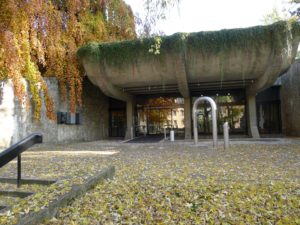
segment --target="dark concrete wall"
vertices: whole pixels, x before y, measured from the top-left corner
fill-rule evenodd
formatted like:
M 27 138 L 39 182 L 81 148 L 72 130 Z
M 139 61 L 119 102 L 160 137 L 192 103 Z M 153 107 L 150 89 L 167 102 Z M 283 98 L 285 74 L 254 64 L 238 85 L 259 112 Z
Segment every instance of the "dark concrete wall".
M 281 90 L 281 95 L 282 117 L 282 130 L 285 135 L 290 136 L 300 136 L 300 60 L 296 60 L 292 65 L 288 71 L 288 72 L 284 74 L 281 78 L 282 85 Z
M 92 141 L 106 138 L 108 135 L 109 118 L 108 111 L 108 99 L 100 90 L 100 89 L 94 86 L 86 79 L 84 82 L 83 93 L 83 107 L 77 111 L 81 114 L 81 119 L 82 123 L 79 125 L 73 125 L 59 124 L 55 121 L 50 121 L 46 118 L 44 105 L 42 108 L 41 122 L 34 122 L 32 118 L 32 107 L 28 110 L 17 101 L 13 93 L 13 89 L 10 81 L 0 81 L 0 146 L 5 147 L 25 137 L 29 134 L 35 132 L 41 132 L 44 136 L 44 142 L 55 143 L 59 142 L 80 141 Z M 58 82 L 55 78 L 45 78 L 46 82 L 48 85 L 50 93 L 54 101 L 55 111 L 68 112 L 68 103 L 60 101 Z

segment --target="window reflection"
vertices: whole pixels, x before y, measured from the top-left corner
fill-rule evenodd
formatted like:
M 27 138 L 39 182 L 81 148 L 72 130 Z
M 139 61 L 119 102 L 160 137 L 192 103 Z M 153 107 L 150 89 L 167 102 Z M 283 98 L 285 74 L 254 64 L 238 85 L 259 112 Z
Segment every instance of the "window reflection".
M 223 124 L 228 121 L 231 133 L 240 134 L 246 134 L 247 130 L 246 124 L 245 101 L 245 97 L 243 91 L 237 91 L 233 93 L 225 92 L 227 93 L 217 93 L 203 94 L 204 96 L 208 96 L 214 99 L 217 105 L 217 112 L 218 132 L 223 134 Z M 212 131 L 212 127 L 211 108 L 209 103 L 205 102 L 199 104 L 197 116 L 198 122 L 198 134 L 210 134 Z M 195 101 L 198 97 L 194 97 L 193 102 Z

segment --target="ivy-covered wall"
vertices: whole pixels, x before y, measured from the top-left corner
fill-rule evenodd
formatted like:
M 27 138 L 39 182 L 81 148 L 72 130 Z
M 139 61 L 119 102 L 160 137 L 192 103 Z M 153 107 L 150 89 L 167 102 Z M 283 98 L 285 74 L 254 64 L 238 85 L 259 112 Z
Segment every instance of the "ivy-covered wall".
M 75 125 L 57 124 L 57 121 L 51 121 L 47 119 L 45 107 L 42 107 L 41 114 L 41 118 L 40 122 L 35 122 L 31 115 L 32 108 L 29 104 L 28 109 L 20 104 L 13 92 L 13 87 L 10 81 L 0 82 L 0 149 L 8 146 L 16 142 L 34 132 L 41 132 L 44 136 L 44 142 L 54 143 L 57 142 L 80 141 L 90 141 L 99 140 L 108 137 L 108 98 L 102 94 L 100 90 L 92 85 L 86 78 L 83 83 L 83 107 L 76 111 L 80 113 L 81 119 L 81 125 Z M 59 111 L 64 112 L 68 112 L 68 105 L 64 102 L 60 102 L 58 82 L 56 78 L 46 78 L 45 81 L 47 83 L 50 93 L 53 97 L 55 108 Z M 27 86 L 26 82 L 24 80 L 25 86 Z

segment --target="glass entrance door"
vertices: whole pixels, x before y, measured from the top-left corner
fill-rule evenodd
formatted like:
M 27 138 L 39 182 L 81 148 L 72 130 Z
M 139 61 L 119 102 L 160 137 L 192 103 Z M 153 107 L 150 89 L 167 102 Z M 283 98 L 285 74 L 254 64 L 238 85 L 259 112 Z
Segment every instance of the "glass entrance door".
M 259 103 L 257 109 L 257 116 L 259 132 L 262 134 L 280 134 L 281 132 L 281 126 L 280 103 L 275 101 L 276 102 L 267 102 Z
M 168 108 L 159 108 L 155 109 L 148 109 L 147 112 L 147 134 L 151 135 L 152 134 L 163 134 L 164 132 L 164 128 L 170 129 L 172 128 L 176 128 L 177 120 L 176 122 L 176 117 L 174 116 L 174 112 L 176 112 L 176 109 Z
M 281 114 L 280 93 L 280 87 L 278 86 L 274 86 L 260 93 L 256 96 L 257 110 L 257 123 L 260 134 L 279 134 L 282 132 L 281 121 Z
M 125 136 L 126 120 L 126 112 L 122 110 L 111 110 L 110 113 L 110 136 L 113 137 L 123 137 Z
M 139 110 L 138 111 L 138 134 L 147 135 L 163 134 L 165 128 L 171 127 L 172 109 L 168 108 L 144 108 Z
M 245 101 L 242 94 L 237 93 L 229 93 L 225 94 L 218 94 L 211 96 L 216 103 L 217 107 L 217 119 L 218 133 L 223 134 L 223 124 L 228 121 L 230 130 L 228 131 L 232 134 L 247 134 L 246 116 L 245 105 Z M 212 124 L 211 107 L 209 103 L 205 101 L 198 106 L 197 113 L 197 119 L 198 133 L 201 135 L 207 135 L 212 133 Z M 197 97 L 194 97 L 194 101 L 195 101 Z
M 176 134 L 181 134 L 184 130 L 184 102 L 182 98 L 166 97 L 157 97 L 155 98 L 141 99 L 140 103 L 137 106 L 136 132 L 136 135 L 158 135 L 164 133 L 164 128 L 166 128 L 167 133 L 171 130 L 169 129 L 174 129 Z
M 245 106 L 246 105 L 239 104 L 225 103 L 219 105 L 218 116 L 218 129 L 220 133 L 223 133 L 223 123 L 228 122 L 230 129 L 230 133 L 233 134 L 246 134 L 247 132 L 246 127 Z
M 209 107 L 207 103 L 206 103 L 199 105 L 197 117 L 198 121 L 197 126 L 198 124 L 198 133 L 201 134 L 207 134 L 212 132 L 211 123 L 211 115 L 210 110 L 211 112 L 211 107 Z
M 147 112 L 147 130 L 149 135 L 154 134 L 161 134 L 162 132 L 163 126 L 162 128 L 164 120 L 163 122 L 162 118 L 161 113 L 159 109 L 149 109 Z

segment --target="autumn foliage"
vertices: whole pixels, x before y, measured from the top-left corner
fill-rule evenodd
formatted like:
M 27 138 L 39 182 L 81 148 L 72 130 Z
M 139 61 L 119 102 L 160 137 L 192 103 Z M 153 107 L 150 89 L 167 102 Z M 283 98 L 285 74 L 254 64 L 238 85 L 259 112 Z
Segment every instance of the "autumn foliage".
M 91 41 L 111 41 L 136 38 L 133 14 L 130 7 L 121 0 L 54 0 L 50 1 L 42 0 L 0 0 L 0 80 L 5 80 L 10 79 L 14 86 L 15 94 L 21 103 L 31 102 L 34 108 L 34 118 L 38 120 L 40 118 L 41 108 L 44 99 L 47 111 L 47 116 L 50 120 L 55 118 L 52 98 L 49 94 L 47 84 L 42 77 L 56 77 L 60 85 L 60 95 L 63 100 L 69 100 L 69 108 L 71 112 L 75 112 L 77 106 L 81 106 L 82 82 L 84 74 L 81 70 L 77 62 L 76 53 L 78 47 Z M 22 78 L 28 81 L 31 97 L 29 101 Z

